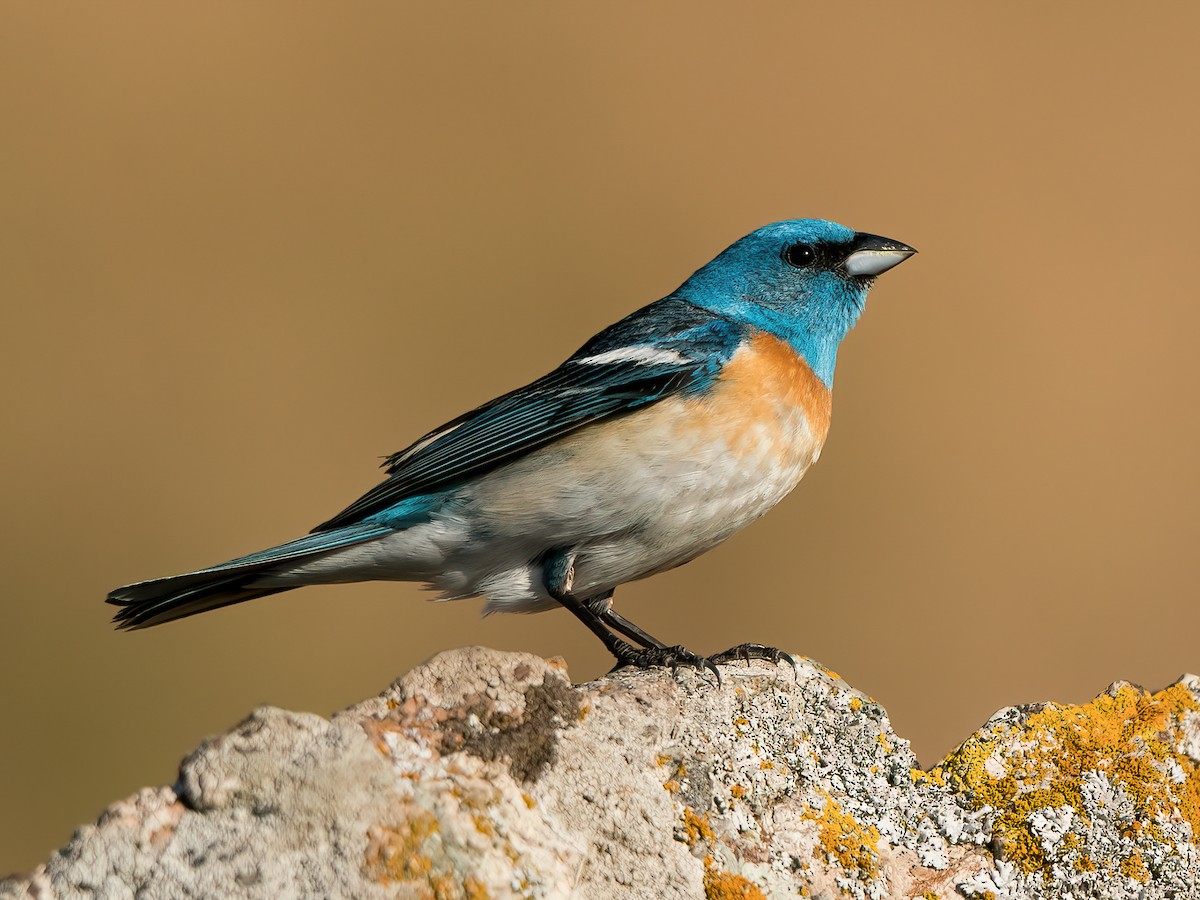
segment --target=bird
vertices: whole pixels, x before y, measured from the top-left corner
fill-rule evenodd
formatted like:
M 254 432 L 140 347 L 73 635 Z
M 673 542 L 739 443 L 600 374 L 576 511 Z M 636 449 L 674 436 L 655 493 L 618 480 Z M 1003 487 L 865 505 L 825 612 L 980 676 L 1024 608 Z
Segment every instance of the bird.
M 683 565 L 716 546 L 781 502 L 817 460 L 829 430 L 833 380 L 839 345 L 861 315 L 876 277 L 917 253 L 907 244 L 820 219 L 795 219 L 765 225 L 733 243 L 671 293 L 602 330 L 550 373 L 461 415 L 385 459 L 386 479 L 302 538 L 196 571 L 127 585 L 108 594 L 118 629 L 140 629 L 308 585 L 378 580 L 420 582 L 444 599 L 485 598 L 485 613 L 567 609 L 599 638 L 621 667 L 693 666 L 718 672 L 714 662 L 790 658 L 776 648 L 749 642 L 708 657 L 651 636 L 614 609 L 615 588 Z

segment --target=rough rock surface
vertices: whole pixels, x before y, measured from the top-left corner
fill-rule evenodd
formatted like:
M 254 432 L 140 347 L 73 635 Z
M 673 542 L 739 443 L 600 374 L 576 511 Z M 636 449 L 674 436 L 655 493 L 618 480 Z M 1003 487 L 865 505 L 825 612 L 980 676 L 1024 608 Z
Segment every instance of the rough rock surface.
M 1200 897 L 1200 680 L 1190 675 L 1155 695 L 1121 682 L 1084 706 L 1043 705 L 1002 710 L 937 767 L 924 772 L 879 705 L 816 663 L 800 659 L 796 670 L 759 663 L 722 667 L 723 685 L 690 670 L 622 673 L 572 686 L 561 662 L 470 647 L 441 655 L 406 675 L 380 695 L 332 718 L 261 708 L 228 734 L 210 739 L 184 760 L 175 786 L 148 789 L 112 807 L 29 877 L 0 885 L 0 897 L 185 898 L 189 897 L 504 898 L 748 898 L 785 896 L 879 898 Z

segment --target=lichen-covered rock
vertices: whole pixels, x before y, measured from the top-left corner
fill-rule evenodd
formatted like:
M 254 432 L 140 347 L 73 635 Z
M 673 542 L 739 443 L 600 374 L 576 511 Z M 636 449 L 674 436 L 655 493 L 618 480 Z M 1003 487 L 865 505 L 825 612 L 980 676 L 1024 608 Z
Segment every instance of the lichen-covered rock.
M 929 774 L 945 783 L 963 808 L 986 812 L 985 827 L 999 863 L 959 888 L 969 897 L 1199 897 L 1197 850 L 1200 827 L 1200 678 L 1186 676 L 1157 694 L 1120 681 L 1091 702 L 1076 706 L 1046 704 L 1001 710 Z
M 0 884 L 0 897 L 161 897 L 662 898 L 850 897 L 854 898 L 1197 897 L 1197 831 L 1200 827 L 1200 681 L 1190 676 L 1156 695 L 1120 683 L 1087 705 L 1004 709 L 937 767 L 924 773 L 878 704 L 814 662 L 723 666 L 723 684 L 690 670 L 619 673 L 574 687 L 560 662 L 472 647 L 439 655 L 377 696 L 331 719 L 262 708 L 230 733 L 210 740 L 184 761 L 175 788 L 149 789 L 113 807 L 27 879 Z

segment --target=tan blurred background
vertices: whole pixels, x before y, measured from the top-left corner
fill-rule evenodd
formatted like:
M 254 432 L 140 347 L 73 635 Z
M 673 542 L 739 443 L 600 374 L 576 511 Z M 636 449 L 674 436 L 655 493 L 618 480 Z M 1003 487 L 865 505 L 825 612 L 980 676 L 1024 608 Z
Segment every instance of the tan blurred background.
M 618 592 L 618 607 L 652 632 L 709 652 L 748 638 L 774 642 L 820 660 L 881 701 L 928 766 L 1003 704 L 1089 698 L 1119 677 L 1158 687 L 1200 665 L 1197 542 L 1200 198 L 1196 4 L 1133 8 L 1078 4 L 727 4 L 288 4 L 5 4 L 0 20 L 0 295 L 3 299 L 3 648 L 0 664 L 0 872 L 32 866 L 108 803 L 146 784 L 171 782 L 180 755 L 260 702 L 327 713 L 373 693 L 436 650 L 473 643 L 565 656 L 578 680 L 610 665 L 599 642 L 567 614 L 480 619 L 478 602 L 432 606 L 413 585 L 316 588 L 137 634 L 115 634 L 102 596 L 115 585 L 205 565 L 299 535 L 375 483 L 377 458 L 463 410 L 547 371 L 597 329 L 669 291 L 736 236 L 780 217 L 824 216 L 915 244 L 922 255 L 882 279 L 840 358 L 833 433 L 819 465 L 780 509 L 701 561 Z

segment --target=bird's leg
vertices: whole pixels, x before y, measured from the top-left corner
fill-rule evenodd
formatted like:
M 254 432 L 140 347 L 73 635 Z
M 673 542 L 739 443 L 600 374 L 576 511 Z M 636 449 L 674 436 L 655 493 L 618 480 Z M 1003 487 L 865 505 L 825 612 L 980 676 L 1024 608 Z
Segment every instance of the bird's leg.
M 674 669 L 681 665 L 689 665 L 714 672 L 719 686 L 721 680 L 719 672 L 714 664 L 707 659 L 681 646 L 666 646 L 612 611 L 608 605 L 612 593 L 584 602 L 574 595 L 575 555 L 573 551 L 559 551 L 549 557 L 544 565 L 543 574 L 546 588 L 550 596 L 566 608 L 598 636 L 618 662 L 613 670 L 629 666 L 644 668 L 666 666 Z M 605 624 L 611 624 L 613 629 L 647 646 L 637 648 L 613 634 Z M 599 613 L 594 609 L 597 605 L 604 611 Z
M 544 564 L 543 575 L 546 588 L 551 597 L 566 608 L 590 629 L 603 642 L 610 653 L 619 660 L 637 652 L 635 648 L 623 641 L 606 628 L 600 615 L 574 595 L 574 553 L 556 553 Z
M 589 609 L 596 614 L 608 628 L 636 642 L 644 647 L 664 649 L 667 645 L 643 630 L 636 625 L 615 612 L 612 599 L 615 592 L 611 589 L 605 593 L 589 598 L 585 602 Z
M 665 649 L 667 645 L 646 632 L 611 609 L 599 617 L 608 627 L 648 648 Z

